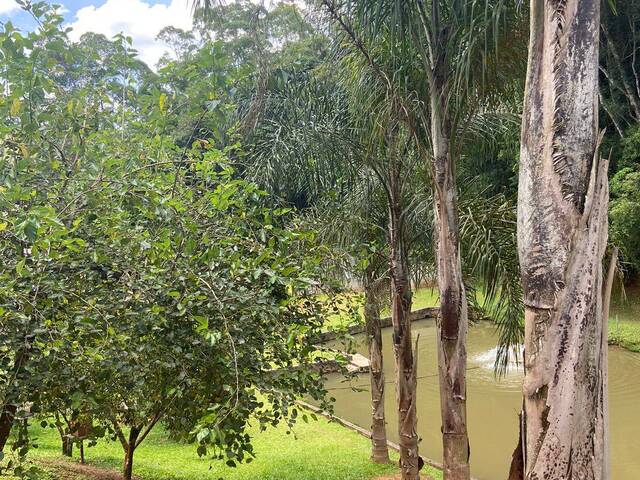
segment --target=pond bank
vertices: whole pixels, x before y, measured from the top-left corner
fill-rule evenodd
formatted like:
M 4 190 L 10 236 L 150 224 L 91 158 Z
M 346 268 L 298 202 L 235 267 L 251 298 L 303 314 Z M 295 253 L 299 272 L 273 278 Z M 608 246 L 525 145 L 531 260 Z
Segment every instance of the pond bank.
M 640 281 L 628 286 L 622 292 L 618 290 L 613 294 L 608 333 L 609 345 L 615 345 L 633 352 L 640 353 Z M 424 287 L 416 290 L 413 295 L 413 312 L 430 309 L 429 317 L 437 315 L 437 308 L 439 300 L 437 291 L 432 288 Z
M 522 401 L 522 369 L 514 366 L 507 376 L 499 379 L 495 377 L 493 367 L 495 363 L 497 335 L 490 323 L 480 322 L 469 329 L 468 344 L 467 395 L 468 422 L 471 445 L 471 463 L 473 475 L 482 480 L 493 480 L 507 477 L 509 462 L 518 434 L 518 415 Z M 610 372 L 611 438 L 613 471 L 611 476 L 617 480 L 635 480 L 640 469 L 640 460 L 637 454 L 640 449 L 640 441 L 635 431 L 640 415 L 637 405 L 640 398 L 640 355 L 612 346 L 609 353 Z M 420 333 L 417 397 L 418 435 L 422 438 L 420 453 L 438 462 L 442 457 L 441 423 L 437 366 L 436 331 L 434 321 L 417 321 L 413 327 L 414 339 Z M 362 375 L 347 382 L 337 374 L 329 377 L 326 387 L 337 400 L 334 409 L 336 415 L 364 428 L 370 425 L 370 395 L 367 389 L 369 382 L 368 376 Z M 385 376 L 390 383 L 394 377 L 394 367 L 391 337 L 392 332 L 388 329 L 383 332 L 383 350 L 385 358 Z M 385 400 L 388 425 L 393 426 L 397 419 L 393 386 L 391 382 L 385 392 Z M 356 351 L 364 354 L 367 350 L 363 335 L 356 337 Z M 389 440 L 399 440 L 394 428 L 388 428 Z
M 346 428 L 355 432 L 370 440 L 372 436 L 371 431 L 353 423 L 324 411 L 317 407 L 302 401 L 297 402 L 303 407 L 313 412 L 339 424 Z M 421 478 L 434 479 L 438 479 L 442 478 L 443 465 L 439 462 L 420 455 L 424 462 L 423 472 L 421 471 Z M 390 451 L 398 453 L 401 447 L 393 442 L 387 441 Z M 394 477 L 384 477 L 384 479 L 389 478 L 396 478 Z M 375 480 L 383 480 L 382 477 Z M 473 478 L 470 480 L 477 480 Z
M 608 341 L 609 345 L 615 345 L 633 352 L 640 353 L 640 322 L 636 321 L 625 321 L 621 322 L 614 320 L 610 320 L 609 324 Z

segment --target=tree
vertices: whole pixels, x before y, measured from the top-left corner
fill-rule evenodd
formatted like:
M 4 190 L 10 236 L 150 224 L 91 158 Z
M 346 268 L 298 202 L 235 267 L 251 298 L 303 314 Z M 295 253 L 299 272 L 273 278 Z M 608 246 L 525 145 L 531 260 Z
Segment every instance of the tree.
M 322 226 L 321 231 L 327 242 L 337 245 L 348 253 L 351 260 L 344 266 L 345 271 L 359 280 L 363 290 L 363 314 L 370 365 L 371 423 L 371 460 L 377 463 L 386 463 L 390 461 L 386 427 L 385 400 L 385 383 L 381 319 L 381 307 L 388 303 L 390 295 L 389 254 L 387 230 L 386 199 L 378 179 L 368 169 L 363 168 L 359 176 L 359 181 L 353 186 L 349 195 L 322 202 L 315 209 L 314 215 Z
M 393 121 L 391 114 L 394 91 L 372 71 L 372 65 L 361 58 L 361 51 L 351 55 L 342 54 L 342 67 L 336 86 L 323 87 L 330 79 L 321 67 L 305 75 L 291 75 L 282 87 L 270 92 L 264 119 L 257 127 L 255 138 L 256 143 L 251 149 L 247 173 L 264 184 L 269 191 L 300 207 L 312 206 L 329 191 L 336 196 L 334 204 L 344 204 L 319 213 L 319 217 L 327 218 L 331 232 L 340 232 L 340 238 L 353 234 L 351 239 L 345 238 L 342 244 L 374 238 L 354 227 L 358 222 L 387 230 L 386 222 L 369 222 L 370 214 L 359 216 L 369 210 L 375 197 L 364 178 L 372 177 L 371 183 L 379 183 L 383 192 L 387 192 L 390 176 L 386 153 L 375 154 L 367 147 L 374 137 L 384 137 L 377 127 Z M 465 278 L 486 286 L 487 298 L 483 306 L 499 324 L 501 347 L 497 367 L 504 368 L 512 351 L 510 345 L 518 345 L 522 336 L 519 276 L 515 247 L 515 208 L 509 200 L 497 195 L 482 201 L 486 195 L 481 189 L 470 194 L 462 209 L 464 220 L 463 239 L 468 261 L 463 264 Z M 413 272 L 432 260 L 431 223 L 424 210 L 433 205 L 420 184 L 421 174 L 410 175 L 413 181 L 402 186 L 406 196 L 402 201 L 401 215 L 411 231 L 408 251 Z M 465 124 L 466 138 L 474 140 L 459 148 L 473 160 L 485 138 L 506 137 L 515 129 L 514 117 L 508 107 L 494 113 L 484 110 Z M 393 58 L 376 50 L 377 57 L 373 67 L 382 68 L 386 59 L 392 67 Z M 344 119 L 366 116 L 372 120 L 362 125 L 351 124 Z M 415 146 L 411 140 L 403 155 L 416 159 Z M 374 407 L 379 396 L 372 378 L 372 399 Z M 356 200 L 364 190 L 364 209 Z M 341 91 L 342 87 L 352 93 L 346 97 Z M 370 351 L 371 361 L 375 364 L 375 351 Z M 403 174 L 392 176 L 402 183 Z M 342 105 L 351 105 L 352 113 Z M 348 215 L 340 214 L 346 210 L 354 214 Z M 406 160 L 401 162 L 406 171 Z M 367 311 L 375 312 L 373 305 Z M 369 296 L 365 292 L 365 305 Z
M 599 52 L 601 85 L 599 90 L 601 105 L 620 137 L 625 136 L 628 128 L 637 125 L 640 120 L 640 70 L 638 66 L 638 58 L 640 54 L 638 27 L 640 20 L 640 7 L 637 2 L 626 0 L 602 2 L 601 32 L 600 37 L 601 48 Z
M 380 320 L 380 305 L 389 280 L 389 216 L 383 212 L 389 209 L 389 199 L 386 194 L 388 148 L 380 146 L 379 132 L 372 134 L 366 128 L 374 126 L 368 122 L 366 127 L 357 123 L 357 102 L 350 98 L 343 86 L 321 76 L 298 75 L 286 82 L 283 88 L 271 93 L 263 121 L 257 125 L 247 165 L 247 174 L 258 179 L 276 196 L 302 207 L 313 207 L 312 216 L 320 227 L 325 242 L 335 245 L 346 252 L 353 260 L 344 266 L 345 272 L 359 279 L 364 289 L 364 320 L 369 348 L 372 410 L 372 460 L 382 463 L 389 461 L 385 420 L 383 359 Z M 284 175 L 286 171 L 295 171 L 296 175 Z
M 533 0 L 531 4 L 531 36 L 523 118 L 518 211 L 518 243 L 525 302 L 525 374 L 521 423 L 521 456 L 513 459 L 525 463 L 521 479 L 610 479 L 607 432 L 607 380 L 605 319 L 602 263 L 607 243 L 608 162 L 598 156 L 598 43 L 600 20 L 600 2 L 596 0 L 572 0 L 564 2 Z
M 625 262 L 636 271 L 640 271 L 640 171 L 636 168 L 627 167 L 617 172 L 610 182 L 611 190 L 610 225 L 611 243 L 620 246 Z
M 489 109 L 511 83 L 505 66 L 517 66 L 518 55 L 498 55 L 498 45 L 507 45 L 505 34 L 500 27 L 506 16 L 515 12 L 503 1 L 457 1 L 407 2 L 394 0 L 386 2 L 348 2 L 339 6 L 336 2 L 325 0 L 322 4 L 356 51 L 361 53 L 377 80 L 387 88 L 396 119 L 406 125 L 430 174 L 434 198 L 434 232 L 440 304 L 438 323 L 439 368 L 445 478 L 469 479 L 469 446 L 466 422 L 466 336 L 468 325 L 468 308 L 460 252 L 459 218 L 455 166 L 458 162 L 468 124 L 479 112 Z M 512 42 L 510 46 L 516 50 L 519 42 Z M 381 59 L 381 50 L 388 59 Z
M 93 58 L 94 45 L 70 44 L 61 26 L 63 19 L 43 3 L 31 8 L 43 25 L 25 36 L 6 23 L 0 31 L 0 64 L 5 82 L 0 104 L 0 345 L 0 396 L 2 445 L 19 419 L 24 427 L 35 414 L 45 419 L 59 411 L 77 410 L 89 415 L 123 444 L 125 477 L 131 477 L 135 450 L 160 420 L 176 436 L 198 443 L 198 452 L 234 464 L 252 458 L 251 440 L 245 429 L 251 417 L 263 428 L 284 421 L 292 424 L 298 414 L 293 401 L 306 394 L 322 403 L 325 393 L 315 364 L 319 348 L 313 343 L 323 329 L 327 301 L 320 294 L 332 285 L 320 277 L 330 272 L 332 256 L 313 231 L 303 230 L 292 210 L 273 207 L 257 186 L 240 178 L 228 164 L 228 153 L 240 153 L 236 144 L 220 151 L 199 135 L 201 125 L 196 122 L 183 145 L 177 145 L 171 130 L 184 111 L 173 102 L 196 104 L 211 126 L 217 105 L 204 109 L 201 102 L 224 90 L 228 77 L 221 74 L 204 95 L 202 82 L 172 98 L 161 77 L 145 88 L 126 90 L 124 102 L 117 102 L 119 89 L 111 89 L 119 64 L 108 64 L 103 78 L 92 71 L 83 76 L 84 60 Z M 129 58 L 120 38 L 112 47 Z M 16 443 L 22 453 L 26 444 L 22 429 Z
M 372 457 L 381 461 L 388 459 L 384 421 L 382 362 L 377 285 L 386 283 L 387 276 L 391 278 L 392 315 L 395 334 L 394 346 L 398 375 L 399 432 L 402 440 L 402 470 L 416 476 L 418 469 L 418 439 L 415 427 L 415 365 L 411 335 L 410 313 L 411 307 L 410 263 L 413 247 L 423 238 L 425 210 L 417 207 L 427 198 L 419 187 L 419 177 L 408 175 L 416 161 L 412 138 L 390 115 L 384 88 L 372 88 L 367 69 L 360 69 L 356 58 L 345 58 L 343 65 L 347 73 L 336 85 L 321 74 L 292 77 L 282 90 L 272 93 L 263 123 L 257 125 L 248 173 L 266 183 L 268 190 L 302 207 L 323 205 L 316 215 L 330 232 L 327 236 L 329 243 L 337 244 L 351 253 L 362 266 L 347 269 L 361 278 L 365 293 L 365 324 L 367 328 L 372 369 L 372 428 L 374 432 Z

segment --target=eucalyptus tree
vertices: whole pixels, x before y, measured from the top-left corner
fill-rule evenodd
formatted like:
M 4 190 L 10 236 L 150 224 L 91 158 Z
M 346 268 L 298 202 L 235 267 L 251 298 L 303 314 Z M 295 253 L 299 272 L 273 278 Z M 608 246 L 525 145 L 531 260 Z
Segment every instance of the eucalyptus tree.
M 506 43 L 506 37 L 499 27 L 511 10 L 506 2 L 485 0 L 479 1 L 454 0 L 425 2 L 415 1 L 357 1 L 339 5 L 332 0 L 322 0 L 322 4 L 356 50 L 362 54 L 378 81 L 387 86 L 398 120 L 403 121 L 415 139 L 424 163 L 430 170 L 434 196 L 436 258 L 440 296 L 440 316 L 438 320 L 438 348 L 445 478 L 469 479 L 469 447 L 466 420 L 466 339 L 468 324 L 467 299 L 463 280 L 460 247 L 455 165 L 459 157 L 466 126 L 475 113 L 491 108 L 492 101 L 500 96 L 500 86 L 511 84 L 500 68 L 517 62 L 518 56 L 496 54 L 497 46 Z M 377 54 L 380 49 L 387 50 L 393 61 L 388 63 L 381 62 Z M 379 42 L 385 35 L 394 38 L 389 42 Z M 510 45 L 517 48 L 518 42 L 509 38 Z
M 607 370 L 606 301 L 603 297 L 603 259 L 607 245 L 608 161 L 599 157 L 598 110 L 598 60 L 600 17 L 600 0 L 571 0 L 563 2 L 532 0 L 529 59 L 523 116 L 518 207 L 518 244 L 525 301 L 525 371 L 520 452 L 514 459 L 513 478 L 538 479 L 610 479 L 608 451 Z M 524 465 L 521 473 L 515 466 L 519 459 Z

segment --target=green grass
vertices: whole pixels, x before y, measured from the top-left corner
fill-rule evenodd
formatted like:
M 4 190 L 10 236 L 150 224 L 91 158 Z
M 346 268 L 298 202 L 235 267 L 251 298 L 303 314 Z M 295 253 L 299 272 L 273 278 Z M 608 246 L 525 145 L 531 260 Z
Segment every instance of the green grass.
M 634 352 L 640 353 L 640 321 L 620 321 L 612 318 L 609 323 L 609 327 L 608 340 L 610 345 L 616 345 Z
M 429 307 L 437 307 L 439 304 L 439 293 L 437 288 L 424 287 L 414 291 L 412 298 L 412 310 L 416 310 Z
M 609 344 L 616 345 L 634 352 L 640 352 L 640 281 L 625 287 L 624 294 L 618 289 L 613 293 L 609 325 Z
M 364 322 L 363 297 L 361 293 L 354 293 L 350 294 L 342 294 L 336 300 L 336 305 L 339 311 L 338 313 L 329 316 L 325 324 L 326 329 L 346 328 L 355 321 Z M 413 292 L 412 301 L 412 310 L 418 310 L 423 308 L 439 306 L 439 294 L 437 289 L 427 288 L 421 288 Z M 390 307 L 388 306 L 381 311 L 382 317 L 390 316 Z M 353 314 L 357 311 L 359 314 L 359 319 Z
M 231 468 L 220 462 L 197 458 L 194 445 L 180 444 L 170 440 L 160 426 L 152 432 L 135 453 L 134 475 L 144 480 L 232 480 L 367 480 L 397 472 L 397 455 L 393 453 L 393 465 L 376 465 L 369 460 L 370 444 L 369 440 L 339 425 L 321 418 L 317 421 L 295 425 L 294 434 L 288 434 L 285 427 L 274 428 L 262 433 L 252 428 L 256 458 L 250 463 Z M 36 463 L 46 465 L 52 461 L 64 461 L 60 454 L 60 441 L 56 431 L 33 426 L 32 433 L 37 439 L 38 449 L 32 450 L 31 457 Z M 116 471 L 120 469 L 123 457 L 121 444 L 104 440 L 90 448 L 85 448 L 86 459 L 88 464 Z M 77 473 L 58 476 L 50 468 L 47 480 L 85 480 L 83 476 Z M 425 473 L 435 480 L 441 478 L 441 473 L 429 468 Z

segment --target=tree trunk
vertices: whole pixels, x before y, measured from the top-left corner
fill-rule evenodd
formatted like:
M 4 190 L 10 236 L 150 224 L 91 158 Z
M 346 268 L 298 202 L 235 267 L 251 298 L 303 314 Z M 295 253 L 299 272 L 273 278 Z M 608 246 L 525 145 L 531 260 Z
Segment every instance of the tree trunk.
M 71 420 L 68 419 L 64 412 L 55 411 L 56 427 L 60 436 L 61 442 L 62 453 L 64 456 L 71 457 L 73 456 L 73 444 L 75 432 L 75 423 L 74 418 L 77 414 L 72 413 Z M 64 421 L 64 425 L 60 418 L 60 416 Z
M 130 431 L 129 438 L 125 448 L 125 455 L 123 473 L 123 480 L 132 480 L 133 467 L 134 457 L 135 450 L 137 446 L 136 444 L 141 430 L 140 428 L 132 427 Z
M 600 0 L 531 0 L 531 35 L 522 131 L 518 209 L 518 242 L 525 300 L 525 345 L 522 424 L 523 430 L 522 452 L 525 480 L 605 480 L 610 477 L 605 467 L 607 450 L 606 419 L 606 340 L 603 334 L 603 281 L 602 262 L 607 242 L 607 215 L 608 199 L 607 162 L 598 158 L 598 45 Z
M 364 315 L 366 327 L 370 362 L 370 374 L 372 409 L 372 450 L 371 459 L 377 463 L 389 463 L 389 452 L 387 443 L 384 398 L 385 382 L 383 367 L 382 338 L 380 320 L 380 307 L 375 285 L 375 279 L 368 275 L 365 279 L 365 294 Z
M 419 462 L 416 405 L 417 376 L 412 344 L 410 315 L 412 298 L 405 238 L 400 198 L 399 175 L 392 166 L 390 176 L 390 244 L 391 250 L 390 269 L 392 296 L 393 345 L 396 364 L 396 392 L 398 407 L 400 462 L 402 480 L 419 480 Z
M 603 31 L 607 46 L 612 58 L 619 76 L 622 86 L 620 90 L 624 92 L 631 109 L 633 115 L 636 121 L 640 121 L 640 100 L 637 95 L 639 93 L 631 86 L 629 81 L 628 81 L 623 63 L 617 51 L 616 46 L 611 37 L 608 29 L 603 27 L 602 30 Z M 610 80 L 615 81 L 612 77 Z
M 4 403 L 0 412 L 0 452 L 3 451 L 8 441 L 14 422 L 17 411 L 19 400 L 18 392 L 14 390 L 14 386 L 10 385 L 9 390 L 3 399 Z M 12 370 L 12 375 L 15 380 L 20 374 L 21 367 L 28 361 L 28 346 L 19 350 L 16 354 L 15 361 Z
M 73 457 L 73 442 L 72 438 L 68 435 L 64 435 L 62 438 L 62 452 L 64 456 L 69 457 Z
M 432 128 L 435 224 L 436 254 L 440 303 L 440 313 L 437 323 L 438 345 L 438 363 L 441 405 L 443 445 L 443 471 L 445 480 L 468 480 L 470 476 L 469 460 L 470 452 L 466 421 L 466 365 L 467 361 L 466 342 L 468 326 L 468 308 L 461 267 L 457 202 L 457 195 L 450 144 L 450 133 L 445 116 L 445 107 L 441 102 L 437 79 L 432 100 Z
M 517 446 L 515 450 L 512 455 L 512 459 L 509 473 L 508 480 L 522 480 L 524 477 L 524 467 L 522 447 L 522 437 L 523 433 L 522 426 L 522 412 L 518 417 L 519 422 L 518 439 Z
M 4 405 L 0 414 L 0 452 L 3 451 L 9 438 L 12 429 L 15 416 L 17 410 L 17 406 L 12 404 Z
M 133 464 L 133 460 L 135 448 L 133 446 L 129 446 L 125 454 L 123 473 L 123 480 L 132 480 Z

